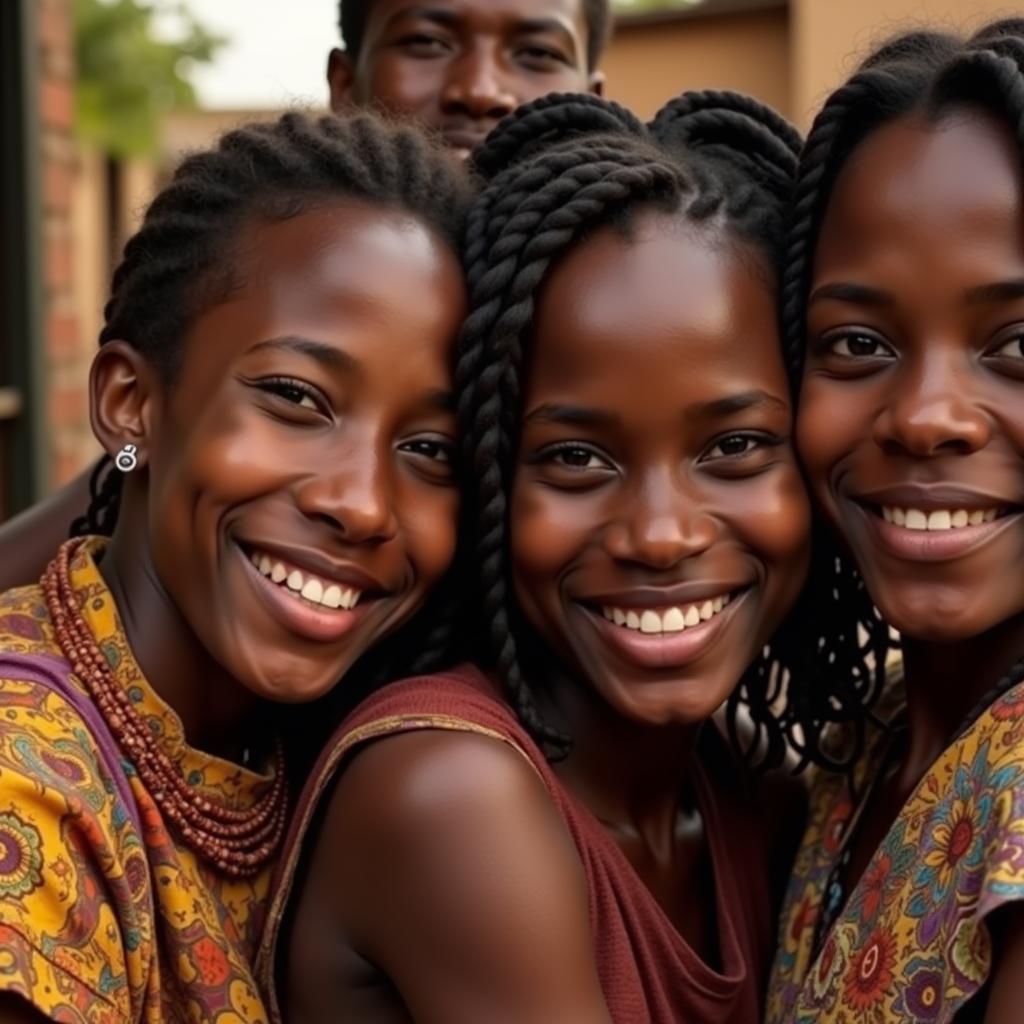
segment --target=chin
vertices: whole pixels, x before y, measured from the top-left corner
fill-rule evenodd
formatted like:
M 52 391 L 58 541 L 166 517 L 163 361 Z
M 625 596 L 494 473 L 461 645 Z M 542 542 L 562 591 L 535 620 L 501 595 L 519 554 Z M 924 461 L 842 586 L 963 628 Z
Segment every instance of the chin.
M 982 634 L 998 625 L 1001 620 L 988 621 L 979 616 L 969 601 L 939 597 L 934 594 L 918 593 L 906 597 L 877 603 L 883 619 L 901 635 L 907 638 L 926 643 L 953 643 L 963 641 Z
M 723 690 L 708 686 L 701 682 L 681 681 L 677 682 L 639 682 L 624 693 L 619 685 L 613 685 L 611 693 L 605 696 L 609 703 L 620 715 L 638 724 L 660 727 L 697 725 L 710 718 L 728 698 L 732 688 Z

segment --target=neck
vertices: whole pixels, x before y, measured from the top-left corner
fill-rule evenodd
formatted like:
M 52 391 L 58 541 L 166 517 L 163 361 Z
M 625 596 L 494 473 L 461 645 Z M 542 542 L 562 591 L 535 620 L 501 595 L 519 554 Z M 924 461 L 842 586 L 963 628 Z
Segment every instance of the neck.
M 181 719 L 188 744 L 229 760 L 238 760 L 244 747 L 255 737 L 266 736 L 261 702 L 231 676 L 208 654 L 177 608 L 159 579 L 144 532 L 124 514 L 98 568 L 112 593 L 133 654 L 149 685 Z
M 615 712 L 586 682 L 561 674 L 552 679 L 545 714 L 570 736 L 573 746 L 568 757 L 553 768 L 573 793 L 611 830 L 641 834 L 654 848 L 673 841 L 677 830 L 680 810 L 693 810 L 693 798 L 690 785 L 691 757 L 699 726 L 653 725 L 632 721 Z
M 1024 614 L 1004 622 L 983 634 L 955 642 L 941 643 L 904 637 L 903 642 L 909 745 L 905 765 L 906 772 L 919 778 L 950 743 L 978 703 L 1007 672 L 1013 663 L 1024 654 Z

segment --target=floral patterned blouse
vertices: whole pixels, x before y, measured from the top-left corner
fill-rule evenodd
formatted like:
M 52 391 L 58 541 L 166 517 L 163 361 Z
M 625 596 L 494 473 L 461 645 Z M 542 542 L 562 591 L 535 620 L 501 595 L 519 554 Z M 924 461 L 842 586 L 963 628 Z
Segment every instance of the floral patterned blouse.
M 856 812 L 845 778 L 821 772 L 813 784 L 809 824 L 799 852 L 783 909 L 766 1015 L 767 1024 L 872 1024 L 876 1022 L 947 1022 L 986 983 L 992 964 L 991 940 L 985 920 L 998 906 L 1024 899 L 1024 682 L 1002 695 L 940 756 L 919 783 L 867 867 L 815 956 L 815 939 L 826 886 Z M 869 771 L 880 764 L 887 733 L 877 728 L 855 772 L 856 792 L 866 792 Z M 890 711 L 899 700 L 888 697 Z
M 89 725 L 95 714 L 56 644 L 40 587 L 27 587 L 0 594 L 0 991 L 20 994 L 52 1021 L 95 1024 L 184 1024 L 263 1024 L 266 1016 L 249 968 L 267 900 L 270 867 L 252 879 L 226 879 L 201 862 L 171 834 L 156 804 L 106 734 Z M 94 634 L 119 680 L 148 721 L 154 737 L 196 789 L 244 808 L 257 798 L 268 779 L 187 747 L 179 718 L 149 688 L 128 648 L 113 601 L 93 561 L 99 542 L 89 542 L 72 562 L 72 582 Z M 44 684 L 62 674 L 64 689 Z

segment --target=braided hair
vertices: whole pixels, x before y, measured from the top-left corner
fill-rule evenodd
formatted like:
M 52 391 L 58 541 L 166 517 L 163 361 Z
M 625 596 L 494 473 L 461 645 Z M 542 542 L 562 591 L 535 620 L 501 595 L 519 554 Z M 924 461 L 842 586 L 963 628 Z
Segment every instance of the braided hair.
M 1024 153 L 1024 19 L 1007 19 L 988 25 L 968 39 L 936 31 L 913 31 L 892 39 L 869 55 L 850 79 L 831 95 L 815 120 L 801 156 L 783 260 L 781 314 L 786 362 L 796 388 L 802 371 L 806 341 L 806 306 L 811 284 L 815 248 L 831 192 L 846 160 L 863 140 L 884 125 L 916 113 L 936 123 L 949 113 L 981 108 L 1008 124 Z M 805 759 L 833 769 L 849 771 L 864 751 L 865 723 L 872 720 L 871 708 L 885 684 L 885 661 L 894 645 L 890 631 L 873 605 L 861 579 L 830 532 L 819 530 L 811 576 L 812 596 L 807 624 L 812 671 L 797 674 L 789 691 L 790 734 Z M 1024 662 L 1017 663 L 982 701 L 981 709 L 1024 675 Z M 844 723 L 842 749 L 826 749 L 822 737 L 832 723 Z
M 471 308 L 463 329 L 456 370 L 456 390 L 466 469 L 475 486 L 479 602 L 491 658 L 519 719 L 555 757 L 565 755 L 570 740 L 541 719 L 528 679 L 537 679 L 541 651 L 516 609 L 509 580 L 507 508 L 521 413 L 522 373 L 538 292 L 552 263 L 588 233 L 606 224 L 623 224 L 636 211 L 654 209 L 720 230 L 729 240 L 754 247 L 772 262 L 776 258 L 799 149 L 799 135 L 780 117 L 751 98 L 729 92 L 707 91 L 686 93 L 667 105 L 648 126 L 619 105 L 590 96 L 554 95 L 532 102 L 501 123 L 473 159 L 485 183 L 469 215 L 465 256 Z M 748 672 L 736 698 L 764 710 L 755 716 L 762 761 L 777 763 L 784 757 L 785 740 L 777 718 L 768 712 L 785 671 L 784 655 L 772 649 Z
M 598 66 L 612 29 L 612 18 L 610 0 L 580 0 L 588 30 L 587 51 L 588 70 L 593 71 Z M 338 26 L 347 51 L 354 60 L 359 57 L 369 16 L 374 0 L 338 0 Z

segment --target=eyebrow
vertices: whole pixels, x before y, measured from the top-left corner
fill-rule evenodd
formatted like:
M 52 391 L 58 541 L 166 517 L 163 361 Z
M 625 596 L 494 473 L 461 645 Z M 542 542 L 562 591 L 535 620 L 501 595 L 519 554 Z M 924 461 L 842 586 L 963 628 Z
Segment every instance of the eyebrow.
M 354 370 L 358 365 L 357 361 L 347 353 L 337 347 L 307 338 L 293 335 L 286 335 L 263 341 L 252 347 L 250 353 L 269 349 L 290 351 L 310 357 L 330 369 Z
M 594 427 L 606 427 L 617 423 L 617 418 L 610 414 L 589 408 L 555 403 L 545 403 L 530 411 L 524 418 L 524 423 L 539 421 L 575 426 Z
M 456 403 L 453 391 L 442 389 L 433 389 L 426 392 L 423 396 L 423 402 L 425 406 L 446 412 L 454 412 L 456 409 Z
M 457 27 L 463 18 L 459 13 L 448 9 L 413 6 L 396 11 L 389 20 L 388 25 L 405 18 L 419 18 L 432 21 L 445 27 Z M 563 22 L 555 18 L 540 17 L 519 19 L 515 23 L 515 32 L 519 34 L 538 34 L 550 32 L 558 33 L 568 38 L 573 35 Z
M 967 290 L 967 302 L 981 304 L 986 303 L 1011 301 L 1024 298 L 1024 280 L 1010 280 L 980 286 Z
M 786 402 L 767 392 L 759 389 L 753 389 L 748 391 L 726 396 L 700 405 L 695 410 L 695 415 L 708 418 L 720 417 L 759 408 L 789 410 L 789 406 Z
M 844 282 L 837 282 L 823 285 L 813 291 L 808 300 L 808 305 L 817 301 L 831 299 L 857 304 L 874 306 L 891 305 L 892 297 L 882 290 L 859 284 Z

